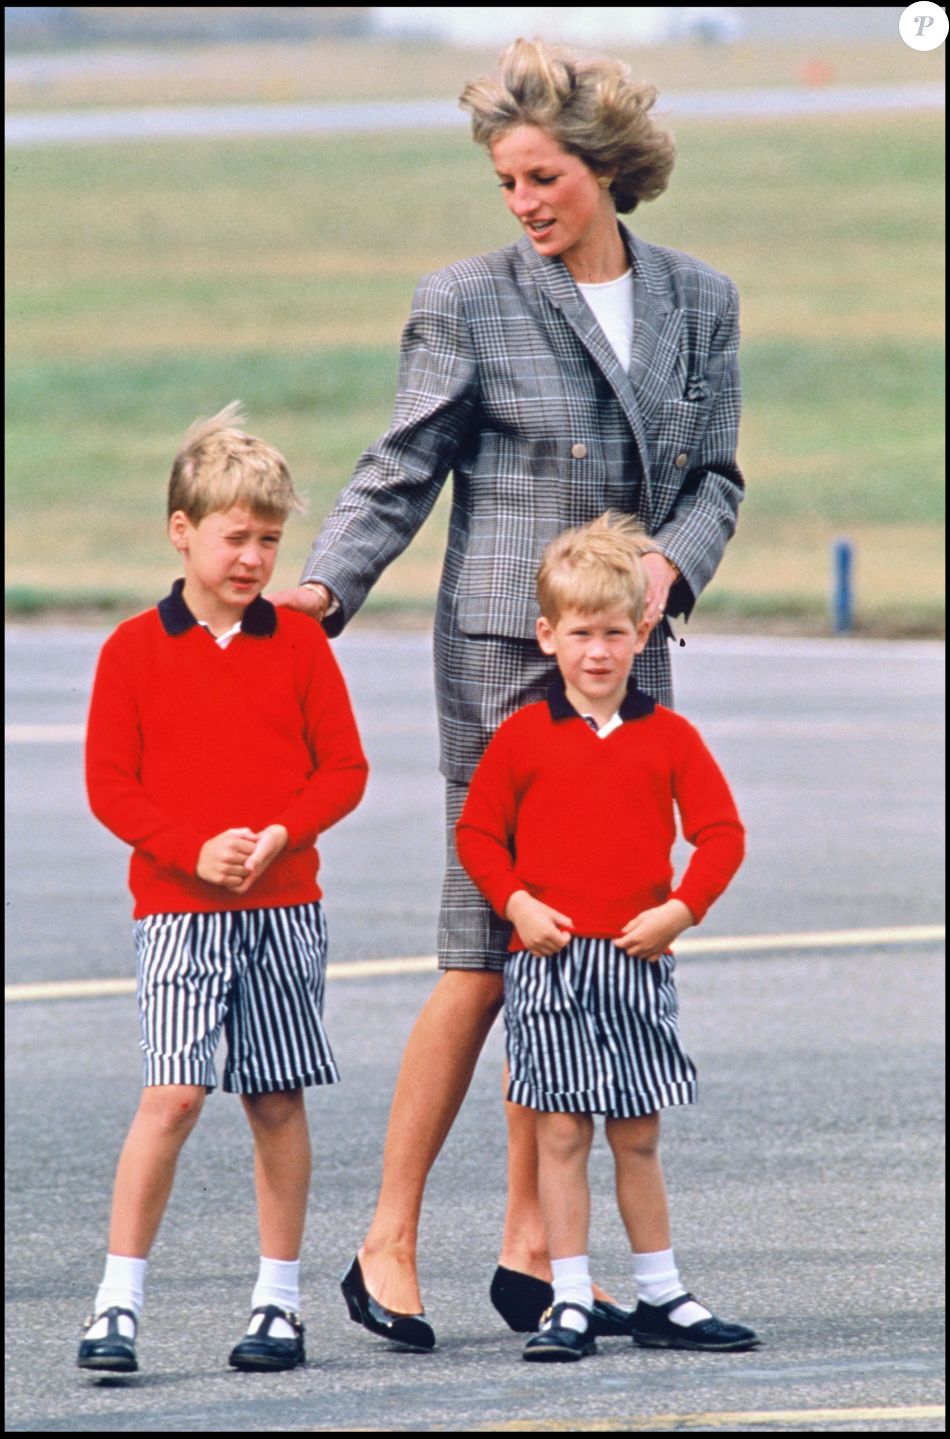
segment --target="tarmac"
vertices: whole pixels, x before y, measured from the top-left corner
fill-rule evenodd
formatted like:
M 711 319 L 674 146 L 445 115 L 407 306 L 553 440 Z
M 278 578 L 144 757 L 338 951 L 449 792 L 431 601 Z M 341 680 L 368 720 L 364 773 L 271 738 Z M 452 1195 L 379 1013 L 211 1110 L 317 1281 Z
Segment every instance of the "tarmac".
M 678 706 L 700 728 L 729 778 L 749 832 L 749 856 L 729 892 L 678 949 L 683 1038 L 700 1071 L 700 1104 L 664 1119 L 664 1153 L 677 1257 L 688 1286 L 722 1315 L 753 1325 L 763 1348 L 731 1357 L 642 1351 L 615 1339 L 579 1365 L 523 1365 L 520 1338 L 507 1330 L 487 1300 L 504 1210 L 504 1136 L 499 1089 L 504 1037 L 497 1025 L 426 1193 L 420 1260 L 423 1295 L 440 1343 L 431 1356 L 401 1354 L 349 1322 L 337 1285 L 372 1214 L 388 1105 L 404 1041 L 431 985 L 443 828 L 428 636 L 354 627 L 337 642 L 373 771 L 364 805 L 321 841 L 332 964 L 326 1019 L 344 1083 L 308 1096 L 316 1162 L 303 1270 L 308 1365 L 289 1374 L 247 1375 L 228 1370 L 226 1355 L 245 1325 L 257 1259 L 249 1136 L 237 1103 L 214 1094 L 183 1154 L 171 1203 L 152 1257 L 137 1376 L 96 1379 L 74 1367 L 79 1328 L 100 1276 L 114 1163 L 138 1096 L 139 1073 L 125 848 L 88 815 L 82 785 L 82 722 L 101 632 L 17 627 L 8 631 L 7 1131 L 7 1429 L 46 1432 L 302 1432 L 580 1430 L 942 1431 L 943 647 L 939 644 L 690 635 L 673 660 Z M 613 1199 L 608 1149 L 599 1134 L 592 1158 L 592 1262 L 599 1282 L 632 1304 L 629 1258 Z

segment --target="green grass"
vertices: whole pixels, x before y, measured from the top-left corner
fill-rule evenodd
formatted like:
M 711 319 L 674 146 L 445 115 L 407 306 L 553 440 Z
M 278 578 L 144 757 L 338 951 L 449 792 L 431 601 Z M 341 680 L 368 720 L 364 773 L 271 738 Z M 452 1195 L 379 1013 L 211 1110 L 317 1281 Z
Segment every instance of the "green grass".
M 7 400 L 8 604 L 115 596 L 146 604 L 175 571 L 164 533 L 164 485 L 179 438 L 192 419 L 240 397 L 254 429 L 281 447 L 310 503 L 309 515 L 288 525 L 277 580 L 293 583 L 312 536 L 363 447 L 385 426 L 392 400 L 398 337 L 418 275 L 456 258 L 505 243 L 515 235 L 485 159 L 462 134 L 390 135 L 384 136 L 36 150 L 8 154 Z M 942 129 L 936 116 L 862 117 L 858 120 L 679 127 L 680 156 L 670 193 L 633 217 L 643 237 L 696 253 L 735 277 L 743 299 L 745 406 L 740 456 L 749 484 L 738 537 L 704 606 L 708 612 L 814 613 L 824 604 L 829 540 L 844 529 L 862 546 L 863 613 L 913 625 L 939 612 L 942 589 Z M 435 590 L 446 515 L 444 499 L 415 543 L 380 582 L 373 602 L 383 606 L 429 602 Z

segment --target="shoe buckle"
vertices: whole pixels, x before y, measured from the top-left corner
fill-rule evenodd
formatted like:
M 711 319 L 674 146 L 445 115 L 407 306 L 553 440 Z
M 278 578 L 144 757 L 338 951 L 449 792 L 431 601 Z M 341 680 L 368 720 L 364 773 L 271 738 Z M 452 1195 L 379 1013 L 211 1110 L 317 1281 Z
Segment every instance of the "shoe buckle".
M 543 1312 L 538 1323 L 541 1329 L 553 1319 L 553 1305 L 551 1305 Z

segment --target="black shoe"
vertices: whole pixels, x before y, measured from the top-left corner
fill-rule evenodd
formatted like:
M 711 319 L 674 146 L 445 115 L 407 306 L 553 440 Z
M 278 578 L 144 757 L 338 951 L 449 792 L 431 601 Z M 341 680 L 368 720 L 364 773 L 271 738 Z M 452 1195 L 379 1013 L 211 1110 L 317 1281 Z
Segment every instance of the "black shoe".
M 544 1362 L 561 1362 L 579 1360 L 596 1352 L 596 1344 L 593 1336 L 591 1312 L 578 1304 L 562 1303 L 557 1305 L 543 1316 L 543 1327 L 529 1339 L 523 1351 L 523 1359 L 527 1361 Z M 585 1318 L 586 1328 L 581 1332 L 562 1325 L 561 1320 L 566 1310 L 572 1310 Z
M 634 1312 L 595 1298 L 592 1308 L 591 1332 L 597 1338 L 630 1337 L 634 1318 Z
M 631 1330 L 634 1344 L 640 1347 L 669 1348 L 702 1351 L 736 1352 L 756 1348 L 761 1342 L 753 1330 L 741 1325 L 724 1322 L 714 1316 L 688 1325 L 675 1324 L 669 1317 L 669 1313 L 694 1297 L 686 1292 L 656 1307 L 640 1301 L 633 1316 Z
M 295 1312 L 273 1304 L 257 1306 L 252 1312 L 251 1318 L 258 1314 L 265 1316 L 255 1333 L 248 1333 L 231 1351 L 228 1362 L 231 1366 L 244 1371 L 271 1371 L 286 1370 L 305 1363 L 304 1328 L 299 1315 Z M 275 1337 L 270 1334 L 270 1328 L 276 1318 L 283 1319 L 294 1331 L 293 1337 Z
M 495 1271 L 490 1288 L 491 1303 L 512 1330 L 519 1333 L 533 1333 L 538 1330 L 542 1316 L 553 1304 L 553 1288 L 551 1284 L 526 1274 L 500 1266 Z
M 492 1304 L 511 1329 L 519 1333 L 533 1333 L 539 1329 L 542 1316 L 553 1303 L 553 1286 L 532 1276 L 500 1266 L 496 1269 L 490 1288 L 490 1297 Z M 622 1309 L 605 1301 L 593 1300 L 591 1333 L 597 1338 L 630 1337 L 633 1312 Z
M 129 1373 L 139 1370 L 134 1348 L 138 1324 L 136 1315 L 130 1309 L 113 1306 L 99 1314 L 88 1318 L 83 1328 L 86 1332 L 103 1317 L 109 1321 L 106 1336 L 95 1339 L 84 1338 L 80 1343 L 77 1364 L 82 1368 L 104 1371 Z M 133 1337 L 129 1338 L 121 1334 L 118 1323 L 119 1315 L 130 1318 L 133 1323 Z
M 341 1287 L 352 1321 L 363 1325 L 367 1330 L 406 1349 L 418 1352 L 427 1352 L 435 1347 L 435 1333 L 423 1315 L 408 1315 L 390 1311 L 376 1301 L 367 1291 L 357 1255 L 341 1281 Z

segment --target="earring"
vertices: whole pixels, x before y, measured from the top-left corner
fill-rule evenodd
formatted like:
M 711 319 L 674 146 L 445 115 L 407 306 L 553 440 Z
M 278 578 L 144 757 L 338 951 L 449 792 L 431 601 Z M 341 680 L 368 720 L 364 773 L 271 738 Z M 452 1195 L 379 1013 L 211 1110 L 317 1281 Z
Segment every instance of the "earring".
M 598 176 L 598 183 L 603 189 L 608 189 L 612 183 L 612 177 L 604 175 Z

